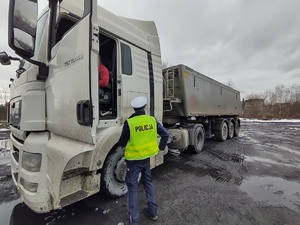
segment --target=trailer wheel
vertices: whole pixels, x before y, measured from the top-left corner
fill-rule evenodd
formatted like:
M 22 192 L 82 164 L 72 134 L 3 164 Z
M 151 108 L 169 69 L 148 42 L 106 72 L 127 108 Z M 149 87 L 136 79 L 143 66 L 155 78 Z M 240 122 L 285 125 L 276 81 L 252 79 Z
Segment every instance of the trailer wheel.
M 190 146 L 191 151 L 197 154 L 201 152 L 203 150 L 205 138 L 205 134 L 204 127 L 201 125 L 197 125 L 192 132 L 192 140 L 193 145 Z
M 216 130 L 215 132 L 215 136 L 218 141 L 223 142 L 227 140 L 228 136 L 228 126 L 226 122 L 224 121 L 226 120 L 223 120 L 220 125 L 220 130 Z
M 234 136 L 235 129 L 234 124 L 231 120 L 229 123 L 228 132 L 228 139 L 232 139 Z
M 238 120 L 236 120 L 234 128 L 234 135 L 235 137 L 238 136 L 240 129 L 240 124 Z
M 118 198 L 124 196 L 127 192 L 127 187 L 125 181 L 127 170 L 126 164 L 124 156 L 124 151 L 125 150 L 120 147 L 115 148 L 117 149 L 112 150 L 112 151 L 109 155 L 105 161 L 102 172 L 101 177 L 101 190 L 108 196 L 114 198 Z

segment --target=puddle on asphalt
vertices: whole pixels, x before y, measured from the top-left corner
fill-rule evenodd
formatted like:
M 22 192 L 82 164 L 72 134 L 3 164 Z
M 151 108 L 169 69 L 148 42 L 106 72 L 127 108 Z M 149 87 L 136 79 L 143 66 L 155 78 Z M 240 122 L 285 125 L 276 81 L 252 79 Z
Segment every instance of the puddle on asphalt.
M 260 163 L 268 167 L 271 167 L 272 165 L 285 166 L 285 167 L 300 168 L 294 165 L 289 163 L 285 163 L 276 161 L 269 158 L 265 158 L 256 156 L 245 156 L 245 161 L 247 162 L 251 162 Z
M 2 131 L 0 128 L 0 165 L 9 164 L 10 164 L 10 156 L 9 151 L 10 153 L 9 138 L 9 131 Z
M 0 165 L 9 164 L 10 162 L 10 150 L 9 150 L 10 148 L 8 139 L 3 139 L 5 140 L 0 140 Z
M 15 206 L 16 205 L 22 201 L 19 199 L 12 201 L 8 203 L 4 203 L 0 205 L 0 217 L 1 219 L 0 224 L 10 224 L 10 216 L 12 211 Z
M 251 176 L 244 180 L 240 186 L 240 189 L 248 194 L 252 198 L 256 201 L 260 201 L 275 206 L 284 206 L 292 210 L 299 212 L 300 210 L 300 183 L 286 180 L 281 178 L 275 177 L 267 177 Z

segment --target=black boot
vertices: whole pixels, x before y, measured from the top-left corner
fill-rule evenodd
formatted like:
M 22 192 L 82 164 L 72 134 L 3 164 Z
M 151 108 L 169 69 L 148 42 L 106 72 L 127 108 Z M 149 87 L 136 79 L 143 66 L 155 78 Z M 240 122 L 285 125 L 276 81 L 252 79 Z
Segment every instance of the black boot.
M 158 219 L 158 215 L 156 214 L 157 215 L 152 215 L 149 210 L 148 208 L 144 208 L 143 213 L 144 211 L 144 214 L 148 217 L 153 221 L 159 220 Z

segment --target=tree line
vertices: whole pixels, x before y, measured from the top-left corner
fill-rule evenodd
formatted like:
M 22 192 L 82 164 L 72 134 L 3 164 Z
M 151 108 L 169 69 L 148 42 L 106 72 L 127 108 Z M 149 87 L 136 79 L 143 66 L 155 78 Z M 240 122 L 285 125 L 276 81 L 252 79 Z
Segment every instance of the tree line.
M 272 90 L 268 90 L 263 93 L 259 94 L 251 94 L 246 96 L 246 99 L 264 99 L 266 105 L 273 105 L 277 103 L 291 103 L 291 104 L 295 103 L 300 102 L 300 85 L 295 84 L 287 87 L 283 85 L 279 85 L 277 86 Z
M 7 120 L 7 113 L 9 97 L 9 91 L 7 87 L 6 89 L 3 85 L 2 90 L 0 92 L 0 120 Z
M 243 99 L 244 116 L 248 117 L 259 118 L 264 118 L 268 119 L 275 118 L 300 118 L 300 85 L 294 84 L 290 86 L 278 85 L 272 90 L 268 90 L 260 94 L 251 94 L 246 96 L 246 100 Z

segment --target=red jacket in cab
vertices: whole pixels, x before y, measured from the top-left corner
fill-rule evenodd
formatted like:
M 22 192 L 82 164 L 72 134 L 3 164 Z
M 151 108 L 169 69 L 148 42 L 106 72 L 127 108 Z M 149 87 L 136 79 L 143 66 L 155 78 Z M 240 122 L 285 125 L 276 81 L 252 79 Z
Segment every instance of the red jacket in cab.
M 108 86 L 109 80 L 109 72 L 107 68 L 102 64 L 100 62 L 98 70 L 99 74 L 99 86 L 100 88 L 104 88 Z

